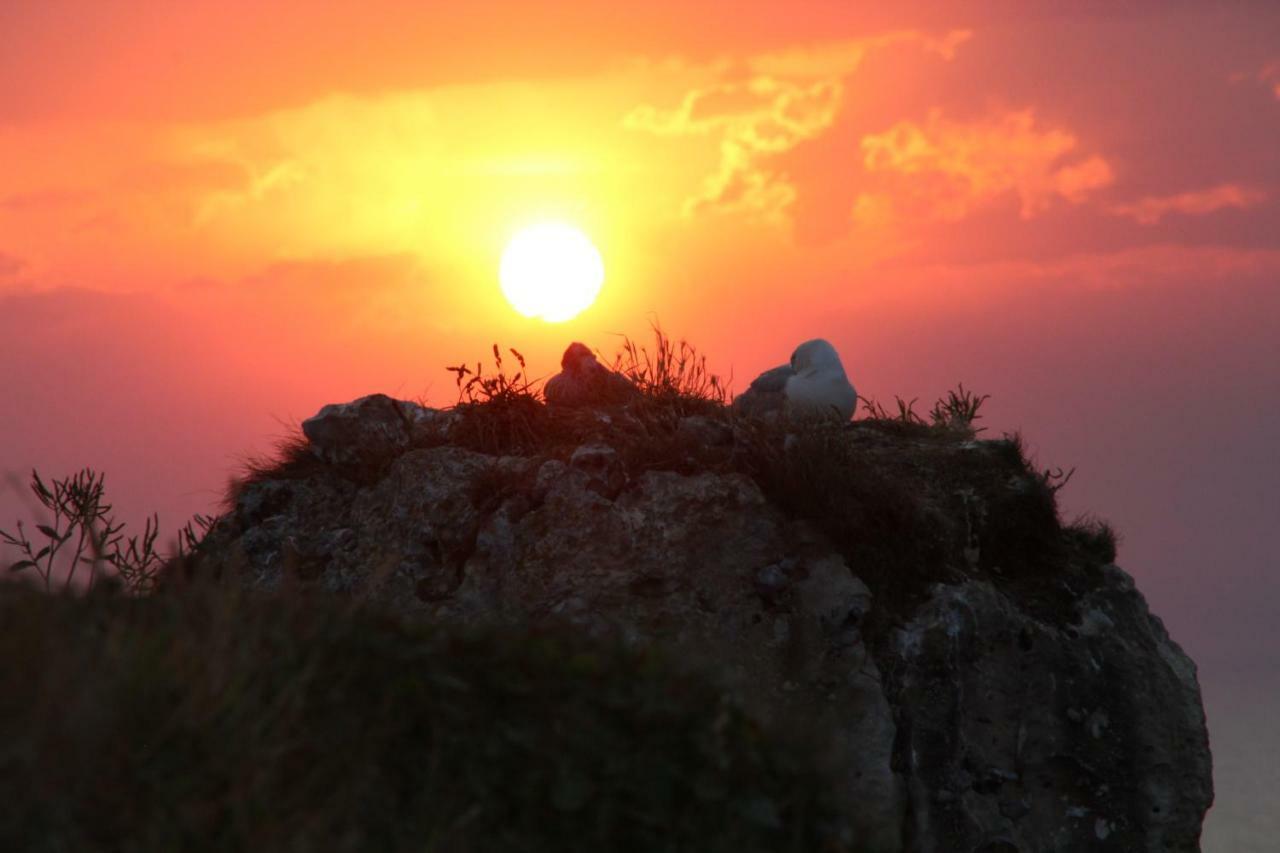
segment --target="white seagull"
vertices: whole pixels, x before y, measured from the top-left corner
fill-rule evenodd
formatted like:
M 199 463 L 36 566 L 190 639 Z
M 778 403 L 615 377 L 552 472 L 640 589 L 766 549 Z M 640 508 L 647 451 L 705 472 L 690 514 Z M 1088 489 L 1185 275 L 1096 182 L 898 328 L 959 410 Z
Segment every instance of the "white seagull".
M 800 344 L 793 353 L 789 364 L 773 368 L 759 375 L 745 392 L 734 400 L 734 408 L 741 413 L 752 416 L 781 411 L 792 416 L 833 418 L 845 423 L 851 418 L 856 408 L 857 393 L 847 377 L 838 354 L 834 347 L 825 339 L 813 339 Z

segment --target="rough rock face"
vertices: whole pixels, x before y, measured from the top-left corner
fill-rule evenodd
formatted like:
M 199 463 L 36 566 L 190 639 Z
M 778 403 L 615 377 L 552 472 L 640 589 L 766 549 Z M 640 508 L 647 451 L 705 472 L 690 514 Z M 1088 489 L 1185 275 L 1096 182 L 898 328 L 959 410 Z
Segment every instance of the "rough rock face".
M 566 620 L 594 633 L 669 644 L 715 667 L 758 715 L 796 730 L 814 732 L 848 803 L 847 841 L 865 851 L 1197 851 L 1201 819 L 1212 798 L 1207 738 L 1194 665 L 1169 638 L 1127 576 L 1113 565 L 1075 565 L 1007 579 L 957 567 L 936 574 L 956 581 L 931 585 L 883 613 L 858 571 L 816 528 L 771 504 L 753 480 L 739 473 L 629 472 L 615 448 L 596 440 L 561 458 L 485 455 L 447 444 L 403 451 L 373 485 L 345 479 L 340 465 L 322 466 L 305 478 L 266 480 L 248 485 L 197 553 L 197 568 L 234 572 L 256 588 L 299 582 L 344 594 L 376 597 L 421 618 L 437 620 Z M 322 460 L 341 460 L 364 452 L 364 443 L 409 447 L 413 424 L 446 430 L 448 415 L 382 398 L 366 398 L 344 407 L 325 407 L 306 431 Z M 999 517 L 984 522 L 991 535 L 1009 536 Z M 981 441 L 955 450 L 972 454 Z
M 333 464 L 355 463 L 366 457 L 377 457 L 408 448 L 415 440 L 446 429 L 451 417 L 449 413 L 425 407 L 416 403 L 397 400 L 383 394 L 372 394 L 347 403 L 326 405 L 316 414 L 302 423 L 302 430 L 317 457 Z
M 881 664 L 893 674 L 886 685 L 900 725 L 902 769 L 911 782 L 912 813 L 906 830 L 914 849 L 1155 851 L 1197 850 L 1201 820 L 1213 796 L 1203 714 L 1193 664 L 1170 639 L 1123 570 L 1107 565 L 1097 586 L 1080 594 L 1073 618 L 1064 625 L 1046 624 L 984 581 L 939 587 L 908 623 L 895 631 Z M 959 838 L 970 846 L 950 847 Z

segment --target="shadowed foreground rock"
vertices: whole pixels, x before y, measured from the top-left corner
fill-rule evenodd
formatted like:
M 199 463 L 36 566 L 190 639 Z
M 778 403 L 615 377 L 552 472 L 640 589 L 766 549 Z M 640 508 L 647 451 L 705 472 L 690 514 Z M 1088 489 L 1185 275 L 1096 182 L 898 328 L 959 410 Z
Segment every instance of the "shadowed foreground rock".
M 872 567 L 872 556 L 888 549 L 841 548 L 820 530 L 840 529 L 790 517 L 743 472 L 636 470 L 603 434 L 575 449 L 535 456 L 489 456 L 447 443 L 415 449 L 399 437 L 415 423 L 445 423 L 440 414 L 377 403 L 345 409 L 341 430 L 307 431 L 319 459 L 359 458 L 362 412 L 378 422 L 366 432 L 398 451 L 372 483 L 344 476 L 341 466 L 322 464 L 303 477 L 249 483 L 197 553 L 192 571 L 237 576 L 254 589 L 300 582 L 340 594 L 374 597 L 425 621 L 568 622 L 593 635 L 665 644 L 720 671 L 731 690 L 765 721 L 818 734 L 847 808 L 850 850 L 1003 853 L 1043 851 L 1195 851 L 1212 792 L 1207 736 L 1194 665 L 1169 637 L 1124 571 L 1072 545 L 1049 503 L 1049 535 L 1033 536 L 1014 509 L 1040 491 L 1008 441 L 954 441 L 929 445 L 855 424 L 840 435 L 869 460 L 910 457 L 919 481 L 919 517 L 935 519 L 903 552 L 938 554 L 934 565 L 901 567 L 902 578 Z
M 0 850 L 17 853 L 224 851 L 349 851 L 353 853 L 500 853 L 687 850 L 703 853 L 805 853 L 823 848 L 841 814 L 802 740 L 764 729 L 718 686 L 656 647 L 592 640 L 565 626 L 438 626 L 388 617 L 385 610 L 324 595 L 260 595 L 229 585 L 197 584 L 161 595 L 129 597 L 103 587 L 86 596 L 54 596 L 0 581 L 0 731 Z

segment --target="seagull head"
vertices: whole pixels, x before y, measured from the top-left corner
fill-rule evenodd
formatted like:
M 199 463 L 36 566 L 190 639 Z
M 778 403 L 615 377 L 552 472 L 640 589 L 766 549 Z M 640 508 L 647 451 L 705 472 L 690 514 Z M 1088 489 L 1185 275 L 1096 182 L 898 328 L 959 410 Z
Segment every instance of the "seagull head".
M 573 342 L 566 350 L 563 355 L 561 365 L 563 370 L 572 371 L 581 370 L 591 363 L 596 362 L 596 357 L 585 345 L 579 342 Z
M 842 375 L 844 371 L 838 354 L 834 347 L 824 339 L 813 339 L 800 344 L 791 355 L 791 367 L 798 374 L 828 373 L 837 372 Z

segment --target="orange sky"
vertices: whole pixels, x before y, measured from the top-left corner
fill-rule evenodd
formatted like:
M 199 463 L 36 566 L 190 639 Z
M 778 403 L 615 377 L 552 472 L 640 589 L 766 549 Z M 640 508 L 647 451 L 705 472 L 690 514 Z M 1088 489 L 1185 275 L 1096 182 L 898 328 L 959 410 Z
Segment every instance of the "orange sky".
M 992 430 L 1022 428 L 1047 463 L 1078 466 L 1066 501 L 1113 518 L 1126 536 L 1122 559 L 1194 654 L 1233 660 L 1237 640 L 1271 621 L 1280 599 L 1263 500 L 1280 477 L 1280 295 L 1280 6 L 1167 2 L 789 3 L 427 3 L 392 0 L 316 3 L 19 0 L 0 4 L 0 359 L 6 383 L 0 470 L 103 468 L 128 514 L 159 508 L 169 525 L 211 504 L 237 458 L 325 403 L 379 390 L 452 403 L 449 363 L 481 357 L 493 341 L 525 349 L 535 373 L 548 374 L 573 338 L 611 352 L 618 332 L 642 333 L 651 317 L 699 344 L 740 387 L 808 336 L 831 338 L 863 394 L 932 398 L 957 382 L 992 394 Z M 608 275 L 597 305 L 563 325 L 523 319 L 503 302 L 496 278 L 499 251 L 516 226 L 546 216 L 578 223 L 601 247 Z M 11 493 L 0 499 L 6 518 L 20 506 Z

